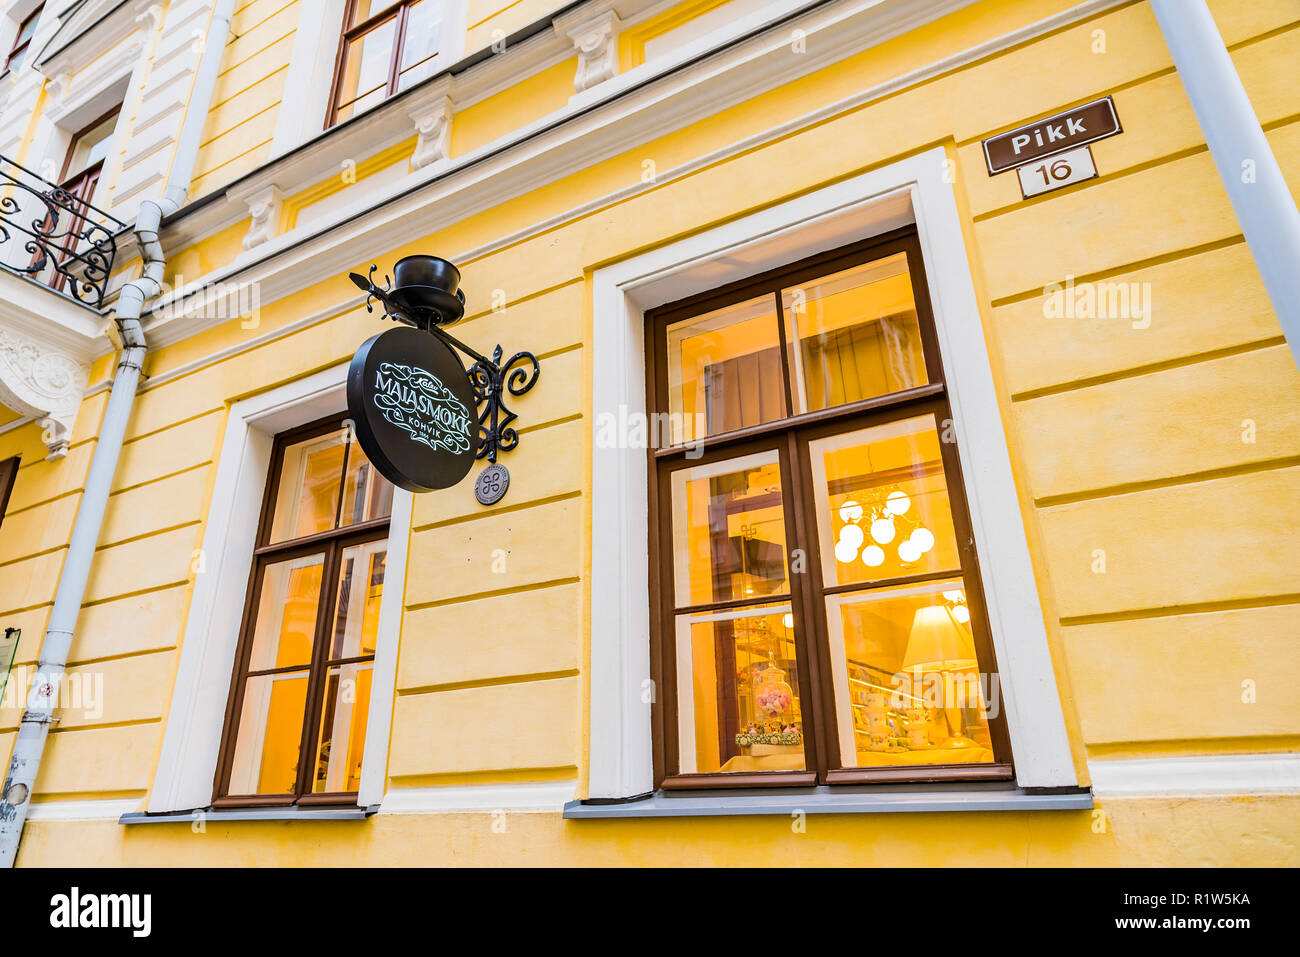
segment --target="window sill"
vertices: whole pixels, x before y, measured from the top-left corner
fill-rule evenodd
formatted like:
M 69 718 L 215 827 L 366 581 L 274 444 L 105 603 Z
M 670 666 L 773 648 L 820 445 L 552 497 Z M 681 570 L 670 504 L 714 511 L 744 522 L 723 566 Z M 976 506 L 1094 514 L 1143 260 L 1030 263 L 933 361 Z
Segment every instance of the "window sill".
M 168 823 L 190 823 L 199 819 L 208 822 L 254 821 L 288 821 L 311 822 L 349 820 L 363 820 L 376 812 L 379 807 L 324 807 L 308 808 L 289 806 L 272 807 L 220 808 L 204 808 L 182 811 L 156 813 L 134 812 L 123 814 L 119 819 L 119 824 L 130 825 Z
M 1093 808 L 1091 789 L 1067 788 L 1029 792 L 1017 787 L 992 783 L 985 785 L 967 783 L 945 787 L 941 785 L 857 788 L 820 786 L 812 789 L 769 791 L 657 792 L 646 797 L 617 803 L 566 802 L 562 813 L 565 819 L 596 819 L 717 816 L 815 814 L 1085 810 Z

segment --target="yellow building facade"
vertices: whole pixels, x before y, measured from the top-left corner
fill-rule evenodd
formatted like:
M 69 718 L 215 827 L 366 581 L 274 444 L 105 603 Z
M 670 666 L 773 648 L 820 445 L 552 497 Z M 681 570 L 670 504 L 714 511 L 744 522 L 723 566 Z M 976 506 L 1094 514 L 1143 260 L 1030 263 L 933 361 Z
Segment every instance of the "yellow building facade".
M 116 237 L 106 279 L 73 263 L 69 277 L 2 243 L 0 463 L 1 626 L 20 630 L 0 717 L 0 753 L 15 751 L 38 674 L 59 692 L 32 787 L 4 795 L 21 828 L 17 865 L 1186 865 L 1296 864 L 1300 795 L 1300 376 L 1279 315 L 1164 25 L 1146 0 L 827 0 L 823 2 L 211 0 L 117 3 L 8 3 L 0 46 L 28 44 L 0 81 L 0 154 L 50 183 L 74 183 Z M 536 384 L 508 402 L 518 431 L 505 498 L 480 505 L 471 475 L 450 489 L 416 494 L 375 485 L 345 423 L 347 365 L 365 340 L 391 326 L 347 278 L 430 254 L 458 265 L 466 317 L 447 330 L 480 353 L 535 354 Z M 1214 25 L 1271 151 L 1240 174 L 1300 184 L 1300 9 L 1292 0 L 1208 1 Z M 990 175 L 986 141 L 1109 97 L 1120 129 L 1079 147 L 1096 171 L 1059 186 L 1050 161 Z M 64 671 L 47 666 L 56 598 L 71 578 L 122 355 L 144 355 L 90 547 Z M 890 673 L 920 672 L 994 675 L 979 722 L 953 708 L 880 703 Z M 872 517 L 930 536 L 893 577 L 871 571 Z M 122 305 L 149 262 L 162 273 L 139 313 L 143 353 L 123 344 Z M 920 606 L 945 608 L 963 650 L 923 652 Z M 836 399 L 822 379 L 888 352 L 881 385 L 862 380 Z M 656 410 L 683 415 L 664 450 L 636 422 Z M 857 448 L 879 480 L 836 482 Z M 825 424 L 856 401 L 852 448 Z M 882 583 L 877 610 L 849 610 L 862 582 Z M 729 587 L 757 588 L 766 605 L 715 588 L 724 563 Z M 854 341 L 837 309 L 880 328 Z M 729 413 L 762 391 L 780 410 Z M 766 422 L 791 420 L 769 450 Z M 673 457 L 694 436 L 699 464 Z M 299 735 L 319 765 L 301 769 Z M 159 203 L 162 228 L 139 231 Z

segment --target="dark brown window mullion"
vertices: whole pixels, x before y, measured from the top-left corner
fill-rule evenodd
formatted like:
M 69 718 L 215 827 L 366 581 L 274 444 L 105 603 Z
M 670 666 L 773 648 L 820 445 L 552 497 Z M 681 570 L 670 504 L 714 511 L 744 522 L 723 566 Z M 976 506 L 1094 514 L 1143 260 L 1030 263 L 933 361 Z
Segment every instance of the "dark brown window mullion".
M 409 3 L 403 2 L 397 7 L 397 19 L 391 58 L 387 91 L 387 96 L 392 96 L 398 89 L 402 58 L 404 51 L 409 14 Z
M 358 24 L 354 22 L 358 0 L 349 0 L 344 22 L 345 28 L 341 34 L 325 128 L 329 129 L 338 122 L 337 115 L 340 108 L 341 87 L 346 69 L 350 45 L 353 41 L 383 25 L 391 19 L 395 19 L 393 50 L 391 54 L 385 95 L 390 96 L 396 91 L 406 26 L 409 3 L 404 2 L 394 7 L 383 10 Z
M 312 792 L 313 782 L 319 758 L 317 741 L 322 703 L 324 678 L 328 671 L 328 645 L 333 629 L 343 545 L 337 540 L 330 543 L 326 551 L 325 562 L 326 574 L 322 576 L 321 597 L 318 608 L 312 658 L 309 668 L 305 713 L 299 755 L 299 763 L 295 797 L 297 803 Z

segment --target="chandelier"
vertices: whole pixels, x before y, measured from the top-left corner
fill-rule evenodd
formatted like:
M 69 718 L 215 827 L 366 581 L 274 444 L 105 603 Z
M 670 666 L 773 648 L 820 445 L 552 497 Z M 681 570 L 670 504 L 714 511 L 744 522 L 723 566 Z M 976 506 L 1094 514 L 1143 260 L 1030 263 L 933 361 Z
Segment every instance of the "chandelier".
M 835 559 L 844 564 L 857 560 L 860 554 L 862 562 L 869 567 L 880 567 L 887 559 L 886 547 L 893 549 L 900 564 L 906 566 L 917 562 L 935 546 L 935 535 L 919 521 L 908 515 L 912 504 L 908 494 L 895 488 L 882 499 L 862 504 L 850 499 L 841 504 L 838 511 L 843 523 L 834 549 Z M 871 542 L 866 544 L 869 535 Z

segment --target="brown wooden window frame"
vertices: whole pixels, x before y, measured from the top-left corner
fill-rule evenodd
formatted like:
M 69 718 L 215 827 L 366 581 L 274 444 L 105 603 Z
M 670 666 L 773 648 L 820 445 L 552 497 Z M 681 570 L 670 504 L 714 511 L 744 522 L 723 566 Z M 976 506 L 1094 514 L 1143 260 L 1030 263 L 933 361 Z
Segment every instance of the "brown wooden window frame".
M 359 791 L 313 793 L 312 784 L 318 758 L 316 746 L 330 667 L 374 660 L 374 653 L 335 660 L 327 656 L 345 548 L 388 538 L 392 515 L 279 542 L 270 541 L 285 451 L 295 444 L 345 428 L 346 414 L 339 413 L 275 435 L 256 539 L 214 781 L 213 807 L 356 805 Z M 297 666 L 249 671 L 249 666 L 265 569 L 271 564 L 324 551 L 324 557 L 306 694 L 306 707 L 299 751 L 298 772 L 294 794 L 229 794 L 245 688 L 249 677 L 301 669 Z M 346 479 L 350 453 L 361 449 L 351 436 L 340 473 Z M 339 494 L 340 508 L 344 495 L 342 485 Z
M 338 102 L 341 95 L 347 54 L 350 44 L 357 39 L 382 27 L 396 17 L 393 43 L 384 95 L 384 100 L 398 93 L 402 61 L 409 22 L 410 9 L 421 0 L 403 0 L 355 24 L 358 0 L 348 0 L 331 86 L 331 93 L 324 128 L 329 129 L 341 122 L 336 116 L 343 105 Z M 431 56 L 436 57 L 441 53 L 440 49 Z
M 993 780 L 1014 779 L 1009 737 L 1002 708 L 987 717 L 994 760 L 985 764 L 923 765 L 841 768 L 825 598 L 835 594 L 961 577 L 964 584 L 980 670 L 997 672 L 966 495 L 955 443 L 939 443 L 962 568 L 861 583 L 825 587 L 821 568 L 809 444 L 821 438 L 932 413 L 939 427 L 952 416 L 916 227 L 909 226 L 806 258 L 655 309 L 646 314 L 647 408 L 660 413 L 669 412 L 667 331 L 670 324 L 762 296 L 772 296 L 777 316 L 786 418 L 709 436 L 690 444 L 650 450 L 648 460 L 652 680 L 659 691 L 652 704 L 654 787 L 668 790 Z M 675 619 L 684 613 L 789 600 L 794 618 L 797 679 L 802 705 L 805 770 L 679 773 Z M 924 385 L 819 410 L 793 414 L 792 377 L 788 367 L 782 290 L 903 251 L 907 256 L 927 377 Z M 809 557 L 805 574 L 789 570 L 790 593 L 693 605 L 676 605 L 674 600 L 671 474 L 680 470 L 757 452 L 774 452 L 779 458 L 788 551 L 801 547 Z
M 76 236 L 87 224 L 87 216 L 75 212 L 78 203 L 87 208 L 88 212 L 104 168 L 104 160 L 100 160 L 68 179 L 68 174 L 73 158 L 82 139 L 109 119 L 120 115 L 122 107 L 120 103 L 84 126 L 72 137 L 64 159 L 59 178 L 61 184 L 60 189 L 71 199 L 63 201 L 72 207 L 66 229 L 59 229 L 58 234 L 68 237 L 69 250 L 58 257 L 58 262 L 50 274 L 49 287 L 61 292 L 66 284 L 67 278 L 60 270 L 73 258 L 77 243 Z M 39 251 L 33 257 L 33 264 L 47 253 Z
M 15 456 L 0 461 L 0 526 L 2 526 L 10 497 L 15 484 L 20 461 L 19 457 Z
M 14 63 L 17 59 L 19 68 L 31 43 L 34 32 L 24 37 L 24 32 L 27 26 L 37 20 L 43 12 L 44 3 L 40 3 L 20 23 L 12 45 L 4 64 L 3 72 L 7 72 L 14 68 Z

